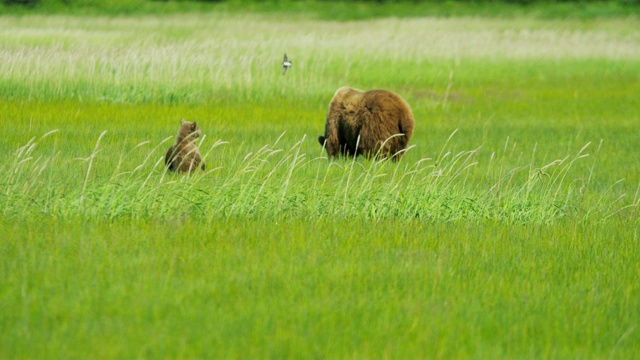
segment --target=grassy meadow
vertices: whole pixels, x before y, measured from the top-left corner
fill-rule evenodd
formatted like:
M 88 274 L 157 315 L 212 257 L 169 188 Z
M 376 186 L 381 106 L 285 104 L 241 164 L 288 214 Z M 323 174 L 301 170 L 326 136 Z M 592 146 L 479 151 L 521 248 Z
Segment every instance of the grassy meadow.
M 632 358 L 640 355 L 640 147 L 640 26 L 635 16 L 556 20 L 524 15 L 513 17 L 386 17 L 338 21 L 292 12 L 210 12 L 105 16 L 21 13 L 0 15 L 0 150 L 5 156 L 0 168 L 0 358 Z M 335 89 L 345 85 L 363 89 L 386 88 L 399 94 L 410 103 L 417 123 L 410 147 L 401 162 L 351 159 L 328 160 L 316 138 L 323 133 L 326 109 Z M 197 141 L 208 167 L 191 177 L 166 172 L 163 156 L 174 140 L 181 118 L 197 122 L 205 135 Z M 283 77 L 280 64 L 285 51 L 294 65 Z

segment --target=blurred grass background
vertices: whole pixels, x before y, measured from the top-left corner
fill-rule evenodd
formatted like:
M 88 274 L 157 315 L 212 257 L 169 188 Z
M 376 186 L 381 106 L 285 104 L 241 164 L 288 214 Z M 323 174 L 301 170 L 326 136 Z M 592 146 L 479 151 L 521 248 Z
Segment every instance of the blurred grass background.
M 327 20 L 358 20 L 393 16 L 400 17 L 422 17 L 429 16 L 450 17 L 455 16 L 512 17 L 533 16 L 552 19 L 574 18 L 589 19 L 607 17 L 617 17 L 638 16 L 640 4 L 637 0 L 591 0 L 573 1 L 569 0 L 555 1 L 513 0 L 498 1 L 494 0 L 456 1 L 387 1 L 383 0 L 369 1 L 255 1 L 233 0 L 229 1 L 211 0 L 192 1 L 184 0 L 126 0 L 117 2 L 104 0 L 5 0 L 0 4 L 2 10 L 15 13 L 34 12 L 54 13 L 101 14 L 121 15 L 147 13 L 168 14 L 179 12 L 205 12 L 213 10 L 217 11 L 242 13 L 251 12 L 310 16 Z

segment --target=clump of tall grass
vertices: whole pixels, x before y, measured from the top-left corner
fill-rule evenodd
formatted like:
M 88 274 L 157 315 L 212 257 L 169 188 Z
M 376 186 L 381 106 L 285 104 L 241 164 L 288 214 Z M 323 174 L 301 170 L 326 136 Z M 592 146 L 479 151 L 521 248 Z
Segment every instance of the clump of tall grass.
M 210 222 L 232 217 L 279 219 L 294 218 L 307 220 L 329 218 L 366 219 L 416 219 L 435 222 L 464 221 L 494 221 L 512 223 L 552 223 L 564 218 L 580 221 L 603 221 L 615 217 L 636 218 L 640 199 L 640 190 L 629 200 L 612 185 L 605 191 L 591 191 L 591 183 L 597 168 L 598 147 L 593 155 L 587 152 L 592 144 L 587 144 L 574 154 L 537 165 L 534 148 L 530 161 L 522 162 L 522 156 L 514 163 L 507 139 L 503 153 L 492 153 L 488 160 L 480 158 L 481 147 L 465 151 L 452 152 L 449 147 L 454 134 L 446 140 L 435 158 L 422 158 L 413 162 L 406 159 L 397 163 L 388 160 L 355 158 L 330 160 L 323 154 L 311 155 L 302 150 L 307 137 L 285 146 L 285 133 L 270 144 L 234 158 L 220 149 L 231 146 L 220 140 L 208 145 L 205 136 L 200 141 L 199 147 L 206 150 L 203 155 L 210 169 L 187 176 L 168 172 L 164 164 L 164 151 L 169 137 L 147 150 L 144 157 L 133 162 L 126 158 L 131 149 L 125 149 L 120 155 L 101 151 L 101 142 L 109 134 L 103 131 L 97 139 L 93 151 L 84 158 L 69 159 L 57 148 L 51 157 L 38 156 L 38 145 L 59 132 L 54 130 L 19 147 L 1 170 L 2 216 L 26 218 L 40 216 L 61 218 L 88 217 L 109 220 L 120 218 L 139 219 L 166 219 L 188 217 Z M 102 162 L 114 165 L 111 171 L 94 172 L 96 165 Z M 592 160 L 586 171 L 577 169 L 576 164 Z M 150 142 L 144 141 L 134 148 L 146 149 Z

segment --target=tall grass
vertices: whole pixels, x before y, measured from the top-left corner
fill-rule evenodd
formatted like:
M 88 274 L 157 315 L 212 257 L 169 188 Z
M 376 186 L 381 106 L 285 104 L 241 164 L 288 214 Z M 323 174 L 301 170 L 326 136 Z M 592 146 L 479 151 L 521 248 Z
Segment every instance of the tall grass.
M 3 83 L 0 94 L 3 98 L 23 98 L 37 100 L 78 99 L 83 101 L 197 103 L 226 99 L 240 101 L 264 102 L 279 96 L 295 101 L 316 100 L 348 82 L 356 87 L 372 83 L 382 87 L 394 86 L 415 87 L 417 81 L 432 85 L 427 79 L 443 70 L 448 85 L 464 63 L 473 59 L 546 60 L 559 61 L 597 59 L 632 61 L 640 57 L 640 50 L 633 31 L 624 30 L 625 21 L 594 21 L 588 27 L 577 21 L 563 23 L 561 29 L 547 29 L 543 22 L 475 19 L 382 19 L 363 23 L 353 22 L 339 23 L 296 18 L 282 21 L 258 15 L 229 16 L 221 14 L 209 13 L 166 17 L 148 16 L 135 18 L 42 16 L 0 17 L 0 79 Z M 278 72 L 283 52 L 290 54 L 294 64 L 293 70 L 284 77 Z M 448 69 L 433 65 L 433 61 L 449 62 Z M 380 68 L 392 69 L 394 76 L 390 79 Z M 32 25 L 24 28 L 23 21 Z
M 158 144 L 140 143 L 134 148 L 145 147 L 148 151 L 139 165 L 124 158 L 134 150 L 123 148 L 122 153 L 101 152 L 101 142 L 108 134 L 103 132 L 97 137 L 94 149 L 86 158 L 75 158 L 85 175 L 69 176 L 60 151 L 54 148 L 52 157 L 38 156 L 38 144 L 57 134 L 57 130 L 29 141 L 15 151 L 3 171 L 4 217 L 30 218 L 37 214 L 43 217 L 158 219 L 185 217 L 200 219 L 208 223 L 231 217 L 296 219 L 307 220 L 342 218 L 381 220 L 385 219 L 443 221 L 492 221 L 511 223 L 554 223 L 564 218 L 579 222 L 603 221 L 609 217 L 636 218 L 639 198 L 604 191 L 593 194 L 590 182 L 598 167 L 597 148 L 593 157 L 588 151 L 591 144 L 550 163 L 536 163 L 535 148 L 530 162 L 512 159 L 506 142 L 503 153 L 493 153 L 486 163 L 477 156 L 483 149 L 452 152 L 449 143 L 455 139 L 454 134 L 445 141 L 437 158 L 422 158 L 414 162 L 404 161 L 397 164 L 384 160 L 355 159 L 330 161 L 325 155 L 310 156 L 300 150 L 307 137 L 287 146 L 285 133 L 273 143 L 223 162 L 215 160 L 231 154 L 221 148 L 230 146 L 219 140 L 208 146 L 205 138 L 199 143 L 210 170 L 189 177 L 168 173 L 163 160 L 168 138 Z M 93 174 L 100 163 L 114 163 L 110 158 L 119 158 L 114 170 L 102 165 L 102 174 Z M 586 171 L 574 168 L 581 162 L 587 162 Z

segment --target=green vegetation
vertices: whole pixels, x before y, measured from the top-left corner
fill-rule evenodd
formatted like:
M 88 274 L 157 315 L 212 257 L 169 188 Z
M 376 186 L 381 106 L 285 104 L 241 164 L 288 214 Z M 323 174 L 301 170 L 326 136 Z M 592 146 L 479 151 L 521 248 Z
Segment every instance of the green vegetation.
M 3 311 L 0 350 L 5 358 L 166 358 L 307 358 L 312 357 L 357 358 L 387 357 L 396 358 L 539 358 L 544 357 L 633 358 L 638 350 L 638 233 L 630 228 L 611 226 L 505 227 L 495 223 L 470 224 L 421 223 L 344 221 L 277 221 L 244 219 L 207 224 L 189 221 L 117 223 L 96 227 L 95 222 L 61 222 L 52 220 L 2 227 L 10 235 L 0 244 L 4 262 L 0 298 Z
M 209 12 L 117 16 L 26 13 L 0 16 L 0 148 L 5 160 L 0 166 L 0 307 L 0 358 L 310 358 L 633 358 L 639 351 L 640 179 L 638 137 L 640 126 L 640 42 L 634 17 L 555 20 L 533 17 L 378 18 L 341 22 L 302 12 L 244 13 L 207 4 Z M 394 90 L 412 104 L 417 128 L 405 158 L 397 163 L 358 158 L 329 161 L 316 139 L 324 130 L 324 115 L 333 92 L 342 85 Z M 162 161 L 182 118 L 197 121 L 205 136 L 198 141 L 208 171 L 187 177 L 166 172 Z M 285 77 L 279 72 L 284 51 L 294 63 Z
M 175 0 L 122 0 L 118 1 L 102 0 L 4 0 L 0 5 L 0 13 L 7 12 L 15 14 L 35 13 L 89 15 L 113 15 L 122 16 L 148 14 L 198 13 L 214 11 L 219 13 L 242 14 L 250 12 L 276 15 L 299 16 L 333 21 L 360 20 L 391 17 L 412 18 L 429 16 L 446 17 L 468 16 L 498 18 L 511 18 L 527 16 L 549 19 L 581 19 L 638 17 L 640 13 L 640 3 L 636 0 L 596 0 L 564 1 L 506 0 L 502 1 L 486 0 L 467 1 L 463 0 L 446 1 L 432 0 L 403 0 L 397 1 L 361 0 L 357 1 L 279 0 L 258 1 L 250 0 L 209 1 Z

